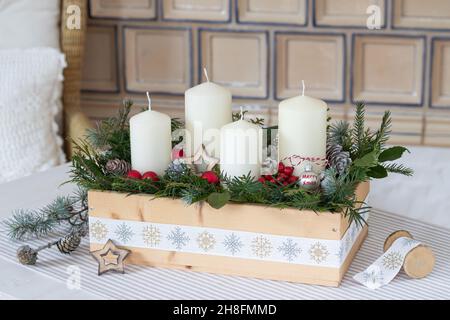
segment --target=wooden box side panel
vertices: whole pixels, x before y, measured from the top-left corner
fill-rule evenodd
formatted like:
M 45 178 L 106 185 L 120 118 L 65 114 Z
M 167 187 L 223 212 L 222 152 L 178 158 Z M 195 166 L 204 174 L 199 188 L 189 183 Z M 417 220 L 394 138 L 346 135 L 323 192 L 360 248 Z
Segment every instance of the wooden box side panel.
M 177 269 L 212 273 L 228 275 L 241 276 L 285 281 L 338 287 L 367 234 L 367 226 L 365 226 L 355 242 L 345 261 L 340 268 L 336 268 L 265 261 L 238 258 L 181 252 L 139 248 L 125 247 L 132 251 L 127 260 L 127 263 L 157 267 Z M 91 250 L 97 250 L 103 246 L 99 244 L 91 244 Z
M 168 224 L 215 228 L 298 237 L 315 238 L 330 240 L 340 240 L 349 226 L 347 219 L 341 214 L 335 214 L 327 212 L 317 213 L 305 210 L 285 209 L 278 209 L 258 205 L 238 204 L 229 204 L 218 210 L 214 209 L 206 204 L 195 204 L 187 207 L 181 200 L 164 198 L 153 199 L 152 195 L 127 195 L 122 193 L 93 191 L 89 191 L 89 197 L 90 215 L 97 217 Z M 357 198 L 363 201 L 369 192 L 368 183 L 360 185 L 357 191 Z

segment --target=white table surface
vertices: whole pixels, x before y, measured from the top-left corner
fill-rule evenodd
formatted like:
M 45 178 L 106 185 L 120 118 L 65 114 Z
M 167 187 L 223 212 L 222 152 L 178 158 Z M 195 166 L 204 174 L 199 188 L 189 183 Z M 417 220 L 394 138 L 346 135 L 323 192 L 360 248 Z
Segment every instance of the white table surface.
M 56 196 L 70 194 L 75 186 L 67 184 L 62 186 L 59 185 L 68 179 L 67 173 L 69 169 L 68 165 L 64 165 L 51 170 L 5 184 L 0 184 L 0 219 L 9 217 L 13 210 L 24 208 L 38 208 L 52 201 Z M 0 258 L 0 299 L 101 299 L 101 297 L 79 290 L 71 290 L 67 288 L 66 284 L 36 272 L 30 272 L 30 269 L 15 263 L 10 262 Z
M 7 261 L 0 257 L 0 299 L 102 299 L 102 297 L 82 290 L 70 290 L 63 281 L 54 279 L 41 273 L 37 266 L 35 271 L 29 271 L 34 268 L 27 268 L 11 261 Z M 13 210 L 24 208 L 38 208 L 50 202 L 58 195 L 69 195 L 74 188 L 74 186 L 70 184 L 59 186 L 68 179 L 68 174 L 69 166 L 65 165 L 51 170 L 5 184 L 0 185 L 0 219 L 9 217 Z M 384 191 L 375 185 L 373 192 L 375 196 L 380 198 Z M 408 212 L 399 212 L 390 210 L 408 217 Z M 431 218 L 421 220 L 425 222 L 431 222 Z M 398 184 L 394 183 L 388 187 L 391 188 Z M 383 201 L 386 207 L 389 207 L 386 201 Z M 416 171 L 420 165 L 416 165 Z M 434 222 L 433 224 L 442 224 Z

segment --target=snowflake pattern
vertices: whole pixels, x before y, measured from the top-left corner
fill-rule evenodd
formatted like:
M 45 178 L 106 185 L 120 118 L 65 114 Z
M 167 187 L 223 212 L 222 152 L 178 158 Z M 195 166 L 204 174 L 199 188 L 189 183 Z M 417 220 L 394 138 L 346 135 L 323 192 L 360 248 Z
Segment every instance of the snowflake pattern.
M 287 240 L 283 242 L 281 246 L 278 249 L 286 259 L 290 262 L 297 258 L 300 253 L 302 252 L 301 248 L 298 247 L 298 244 L 291 239 L 287 239 Z
M 311 260 L 312 260 L 319 264 L 325 261 L 329 254 L 329 253 L 326 246 L 319 242 L 317 242 L 312 245 L 311 246 L 309 252 Z
M 142 231 L 142 238 L 146 245 L 151 246 L 149 247 L 154 247 L 158 246 L 161 240 L 161 233 L 158 227 L 157 227 L 153 225 L 149 225 L 149 226 L 144 227 Z
M 272 245 L 269 239 L 263 236 L 256 236 L 252 241 L 251 247 L 254 255 L 260 258 L 264 258 L 268 256 L 272 253 Z
M 124 223 L 122 223 L 116 227 L 115 232 L 115 233 L 117 237 L 121 242 L 125 244 L 129 241 L 131 240 L 131 239 L 134 235 L 131 228 L 126 224 Z
M 190 239 L 184 231 L 179 227 L 175 227 L 170 233 L 167 237 L 167 238 L 172 244 L 175 248 L 179 250 L 186 246 Z
M 94 238 L 99 241 L 104 239 L 108 233 L 108 230 L 105 224 L 99 221 L 96 221 L 90 225 L 90 235 Z
M 362 277 L 364 284 L 372 288 L 381 286 L 384 278 L 382 277 L 384 276 L 382 271 L 377 268 L 376 270 L 367 270 L 362 273 Z
M 228 251 L 233 255 L 240 251 L 243 246 L 243 244 L 238 236 L 234 233 L 231 234 L 224 237 L 226 238 L 224 239 L 223 244 L 224 245 L 226 250 Z
M 206 252 L 214 248 L 216 241 L 213 235 L 213 234 L 210 233 L 206 231 L 200 233 L 197 238 L 197 242 L 199 247 Z
M 403 264 L 403 256 L 398 251 L 395 251 L 391 252 L 385 256 L 384 256 L 382 261 L 383 265 L 386 269 L 393 270 L 399 267 Z
M 344 244 L 341 244 L 339 247 L 338 251 L 335 254 L 338 258 L 341 263 L 344 259 L 346 251 L 346 248 Z

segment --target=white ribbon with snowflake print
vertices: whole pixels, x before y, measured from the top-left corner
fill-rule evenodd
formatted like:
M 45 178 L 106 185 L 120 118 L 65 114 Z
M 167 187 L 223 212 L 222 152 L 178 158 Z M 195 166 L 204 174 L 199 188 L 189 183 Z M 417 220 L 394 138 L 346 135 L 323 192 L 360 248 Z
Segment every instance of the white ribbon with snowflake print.
M 329 240 L 275 235 L 213 228 L 134 221 L 102 218 L 91 216 L 89 220 L 90 230 L 90 239 L 91 243 L 103 244 L 109 239 L 113 240 L 116 244 L 131 247 L 214 255 L 239 258 L 263 260 L 307 265 L 340 268 L 361 232 L 363 227 L 353 222 L 341 240 Z M 367 220 L 368 216 L 363 217 Z
M 405 237 L 401 237 L 394 241 L 394 242 L 388 250 L 363 272 L 356 274 L 353 278 L 358 282 L 364 285 L 370 289 L 376 289 L 387 284 L 393 280 L 400 270 L 407 254 L 416 247 L 421 244 L 419 241 Z

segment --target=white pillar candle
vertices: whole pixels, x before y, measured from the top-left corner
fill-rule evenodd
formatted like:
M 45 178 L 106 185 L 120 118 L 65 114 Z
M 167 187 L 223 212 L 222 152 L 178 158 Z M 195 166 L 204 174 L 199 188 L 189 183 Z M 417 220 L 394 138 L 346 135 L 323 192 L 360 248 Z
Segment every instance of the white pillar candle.
M 226 124 L 232 122 L 232 111 L 231 107 L 232 97 L 231 92 L 225 88 L 209 81 L 205 70 L 207 82 L 201 84 L 189 89 L 185 93 L 185 126 L 191 141 L 187 141 L 189 149 L 187 151 L 188 155 L 193 155 L 200 149 L 202 144 L 204 144 L 209 155 L 219 158 L 220 149 L 220 128 Z
M 241 119 L 226 125 L 221 128 L 221 136 L 220 141 L 221 145 L 220 158 L 220 170 L 230 178 L 239 177 L 249 174 L 256 179 L 260 176 L 262 150 L 262 131 L 260 126 L 251 123 L 243 119 L 241 115 Z
M 149 110 L 140 113 L 134 116 L 130 120 L 130 134 L 131 156 L 132 168 L 142 173 L 149 171 L 153 171 L 159 175 L 163 175 L 171 160 L 171 120 L 168 115 L 155 111 L 151 110 L 151 101 L 147 92 L 149 102 Z
M 294 164 L 298 164 L 301 158 L 316 158 L 323 159 L 311 163 L 314 171 L 318 173 L 323 170 L 325 166 L 326 148 L 327 107 L 327 105 L 324 101 L 310 97 L 304 95 L 304 83 L 303 85 L 303 94 L 299 96 L 284 100 L 279 105 L 278 118 L 279 126 L 278 130 L 279 138 L 279 156 L 280 160 L 294 156 L 293 160 Z M 295 169 L 294 174 L 298 175 L 303 171 L 307 161 L 302 161 Z M 290 165 L 289 161 L 283 161 L 285 164 Z

